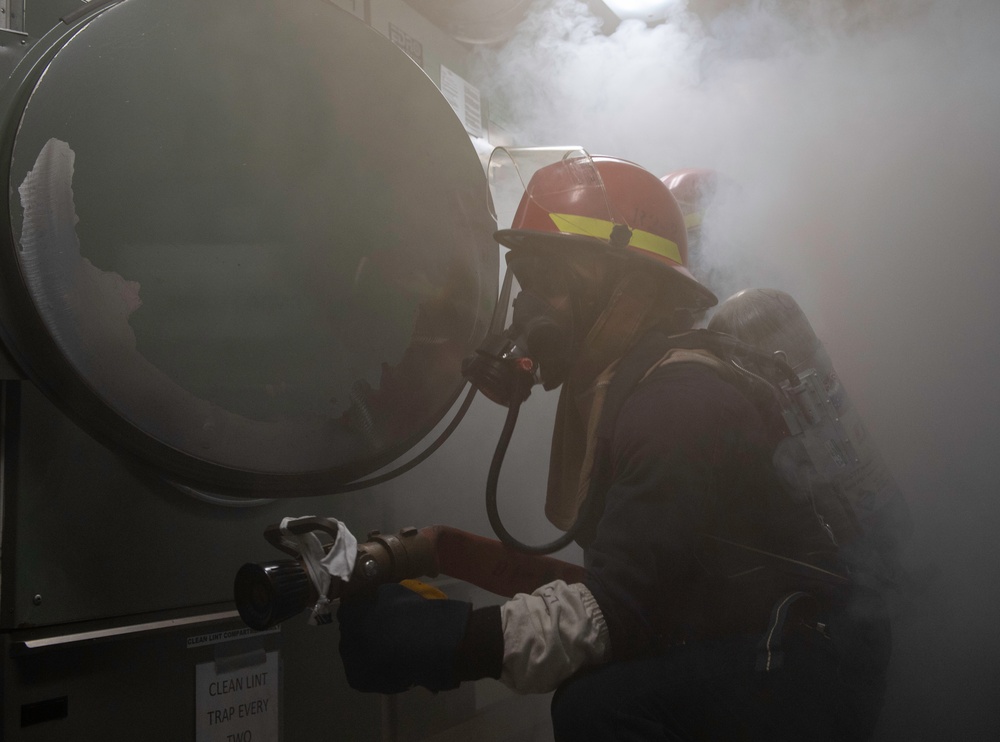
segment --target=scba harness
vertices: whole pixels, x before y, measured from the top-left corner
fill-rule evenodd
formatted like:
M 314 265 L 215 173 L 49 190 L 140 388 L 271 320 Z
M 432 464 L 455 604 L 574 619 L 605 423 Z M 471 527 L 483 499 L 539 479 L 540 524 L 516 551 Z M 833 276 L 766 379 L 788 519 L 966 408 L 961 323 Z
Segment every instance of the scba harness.
M 776 550 L 758 542 L 731 539 L 710 530 L 702 534 L 705 544 L 729 564 L 729 574 L 719 581 L 720 589 L 735 589 L 742 574 L 761 581 L 763 571 L 771 575 L 775 601 L 760 646 L 759 670 L 772 670 L 781 664 L 780 640 L 789 615 L 823 633 L 823 619 L 857 598 L 859 591 L 873 597 L 893 587 L 899 574 L 899 548 L 906 530 L 896 525 L 907 521 L 906 505 L 872 446 L 854 446 L 844 427 L 848 401 L 842 389 L 825 387 L 823 371 L 812 366 L 794 370 L 783 352 L 766 352 L 729 334 L 708 330 L 696 330 L 674 335 L 655 330 L 647 334 L 618 365 L 605 397 L 596 432 L 595 456 L 588 496 L 581 509 L 577 540 L 584 546 L 593 541 L 612 479 L 611 444 L 619 412 L 636 387 L 670 357 L 677 363 L 702 363 L 719 371 L 720 364 L 726 367 L 725 379 L 756 407 L 769 433 L 774 480 L 789 518 L 784 522 L 796 524 L 798 539 L 786 549 Z M 859 492 L 858 483 L 879 481 L 883 492 Z M 856 436 L 863 435 L 863 427 L 855 420 Z M 753 626 L 761 619 L 747 616 Z

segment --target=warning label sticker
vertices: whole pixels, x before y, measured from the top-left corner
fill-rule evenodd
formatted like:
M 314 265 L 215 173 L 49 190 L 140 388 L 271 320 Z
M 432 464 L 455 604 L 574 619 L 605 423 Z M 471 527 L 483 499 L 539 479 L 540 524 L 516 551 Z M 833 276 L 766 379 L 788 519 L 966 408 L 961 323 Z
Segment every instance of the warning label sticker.
M 196 742 L 278 742 L 279 724 L 278 708 L 279 686 L 279 652 L 266 652 L 264 663 L 220 673 L 215 661 L 196 665 Z

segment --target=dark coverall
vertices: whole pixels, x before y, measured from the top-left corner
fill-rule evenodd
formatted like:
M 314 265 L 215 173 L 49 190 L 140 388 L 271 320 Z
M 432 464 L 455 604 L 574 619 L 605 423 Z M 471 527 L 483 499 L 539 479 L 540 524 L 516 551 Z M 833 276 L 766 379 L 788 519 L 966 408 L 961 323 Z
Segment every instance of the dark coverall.
M 677 363 L 658 368 L 629 395 L 617 418 L 611 449 L 612 478 L 591 543 L 585 547 L 586 585 L 593 593 L 608 625 L 613 661 L 581 672 L 564 682 L 552 700 L 556 740 L 729 740 L 864 740 L 870 737 L 881 706 L 890 648 L 889 631 L 878 596 L 852 587 L 832 586 L 749 549 L 811 559 L 818 544 L 829 544 L 810 508 L 794 501 L 776 482 L 770 462 L 773 440 L 768 413 L 705 364 Z

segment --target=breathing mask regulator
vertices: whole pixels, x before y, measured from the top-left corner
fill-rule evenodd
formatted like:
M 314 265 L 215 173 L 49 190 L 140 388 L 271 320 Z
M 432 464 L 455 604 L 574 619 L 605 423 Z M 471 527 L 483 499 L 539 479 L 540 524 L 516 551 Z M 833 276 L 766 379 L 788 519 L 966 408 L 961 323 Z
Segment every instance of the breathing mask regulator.
M 533 387 L 539 385 L 548 392 L 563 382 L 569 370 L 575 349 L 575 301 L 564 275 L 569 271 L 559 269 L 556 261 L 550 261 L 549 291 L 534 287 L 535 280 L 525 263 L 535 263 L 533 259 L 521 260 L 509 256 L 508 265 L 492 329 L 474 355 L 465 360 L 463 372 L 467 379 L 490 400 L 509 409 L 490 468 L 486 496 L 487 513 L 495 533 L 505 545 L 526 553 L 551 553 L 569 544 L 576 533 L 572 530 L 555 542 L 541 546 L 530 546 L 522 543 L 508 532 L 500 519 L 497 506 L 497 485 L 499 474 L 516 422 L 521 404 L 527 399 Z M 511 304 L 509 297 L 514 277 L 524 284 Z M 558 286 L 555 295 L 561 299 L 560 306 L 553 305 L 551 289 Z M 505 329 L 499 330 L 509 313 L 511 321 Z
M 569 306 L 558 310 L 551 302 L 550 297 L 529 288 L 522 288 L 512 303 L 510 326 L 499 332 L 492 329 L 474 355 L 466 360 L 463 373 L 487 398 L 505 407 L 517 406 L 528 397 L 533 386 L 540 383 L 546 391 L 554 389 L 562 383 L 569 368 L 574 348 L 574 313 Z M 502 326 L 506 318 L 512 277 L 517 270 L 512 265 L 505 274 L 503 296 L 493 323 Z

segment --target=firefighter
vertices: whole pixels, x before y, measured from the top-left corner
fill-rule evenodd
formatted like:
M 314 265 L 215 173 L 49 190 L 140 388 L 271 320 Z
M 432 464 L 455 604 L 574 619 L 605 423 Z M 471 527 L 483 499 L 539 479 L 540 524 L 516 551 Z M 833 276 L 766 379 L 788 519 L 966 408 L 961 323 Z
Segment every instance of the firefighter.
M 665 183 L 634 163 L 610 157 L 581 156 L 543 167 L 531 177 L 510 228 L 496 233 L 522 291 L 515 301 L 511 336 L 524 336 L 526 326 L 541 328 L 525 340 L 546 389 L 560 388 L 550 459 L 546 516 L 563 530 L 574 528 L 584 549 L 585 577 L 580 583 L 553 582 L 496 606 L 475 609 L 463 601 L 426 599 L 397 584 L 382 586 L 374 596 L 344 602 L 339 609 L 341 652 L 349 682 L 358 690 L 393 693 L 419 684 L 435 691 L 453 688 L 463 681 L 493 676 L 520 693 L 554 692 L 551 714 L 556 740 L 864 740 L 871 735 L 878 714 L 888 656 L 885 622 L 837 567 L 835 553 L 813 517 L 777 483 L 771 463 L 777 421 L 715 353 L 705 348 L 675 348 L 649 358 L 649 340 L 689 329 L 694 315 L 717 303 L 717 298 L 688 271 L 684 217 Z M 620 392 L 626 369 L 638 382 Z
M 760 274 L 765 266 L 750 264 L 747 255 L 739 249 L 725 249 L 725 261 L 720 260 L 720 245 L 708 242 L 705 232 L 707 219 L 711 220 L 713 208 L 739 196 L 739 186 L 719 171 L 705 168 L 685 168 L 670 172 L 661 178 L 679 204 L 687 227 L 689 269 L 696 275 L 701 283 L 709 287 L 719 296 L 729 296 L 746 287 L 746 276 Z
M 707 208 L 719 188 L 720 176 L 716 171 L 702 168 L 686 168 L 672 172 L 661 178 L 678 203 L 685 221 L 688 250 L 688 266 L 704 285 L 714 287 L 714 283 L 709 277 L 710 267 L 702 252 L 701 239 L 703 222 Z

